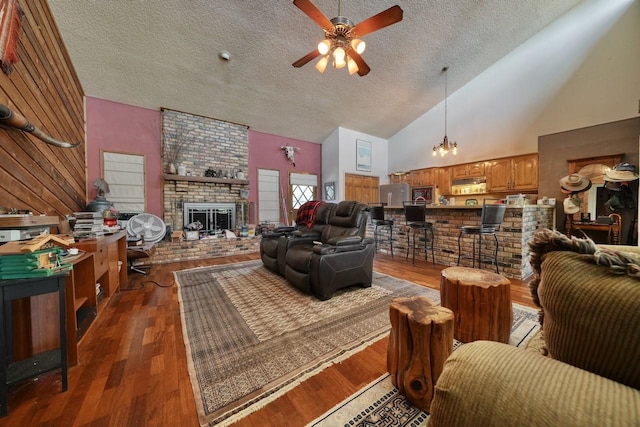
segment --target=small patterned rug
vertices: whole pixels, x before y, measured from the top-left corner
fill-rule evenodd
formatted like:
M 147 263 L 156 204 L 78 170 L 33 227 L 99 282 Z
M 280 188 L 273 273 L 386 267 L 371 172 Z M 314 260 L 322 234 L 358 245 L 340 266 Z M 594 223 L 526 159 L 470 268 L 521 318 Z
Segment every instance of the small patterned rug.
M 393 385 L 390 377 L 387 373 L 352 395 L 318 418 L 308 425 L 310 427 L 333 426 L 364 427 L 414 427 L 426 425 L 428 414 L 412 406 L 406 399 Z M 513 304 L 514 319 L 509 344 L 518 347 L 526 347 L 530 340 L 534 340 L 540 328 L 538 321 L 538 311 L 524 306 Z M 455 339 L 454 344 L 454 350 L 462 344 Z
M 227 425 L 260 408 L 327 367 L 348 357 L 387 335 L 390 329 L 388 306 L 393 298 L 408 296 L 423 295 L 438 304 L 440 299 L 438 291 L 375 272 L 373 284 L 370 288 L 353 287 L 337 291 L 331 300 L 323 301 L 297 291 L 284 279 L 264 267 L 260 261 L 239 263 L 179 271 L 174 273 L 179 288 L 178 292 L 189 371 L 201 425 Z

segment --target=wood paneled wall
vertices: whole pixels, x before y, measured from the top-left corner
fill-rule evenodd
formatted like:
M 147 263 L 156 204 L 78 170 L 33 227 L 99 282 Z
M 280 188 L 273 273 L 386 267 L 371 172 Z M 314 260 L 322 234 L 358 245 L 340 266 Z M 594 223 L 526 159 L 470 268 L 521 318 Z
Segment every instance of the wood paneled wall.
M 85 141 L 83 91 L 49 8 L 45 0 L 18 0 L 24 12 L 17 50 L 20 59 L 9 76 L 0 71 L 0 102 L 25 117 L 38 128 L 56 139 L 69 142 L 83 142 L 77 148 L 60 148 L 47 144 L 28 133 L 13 129 L 0 128 L 0 206 L 29 210 L 36 214 L 61 216 L 83 209 L 86 203 Z

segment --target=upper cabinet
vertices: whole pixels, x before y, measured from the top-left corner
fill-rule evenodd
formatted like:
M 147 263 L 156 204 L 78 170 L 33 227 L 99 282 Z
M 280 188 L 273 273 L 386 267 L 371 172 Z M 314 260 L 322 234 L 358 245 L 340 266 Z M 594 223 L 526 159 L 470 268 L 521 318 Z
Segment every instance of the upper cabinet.
M 468 178 L 481 177 L 485 176 L 485 162 L 479 162 L 477 163 L 471 163 L 452 166 L 450 167 L 451 173 L 451 180 Z
M 451 190 L 451 168 L 447 167 L 443 167 L 441 168 L 437 168 L 438 172 L 437 173 L 437 186 L 439 190 L 439 194 L 450 194 Z
M 406 172 L 401 172 L 399 173 L 393 173 L 389 175 L 389 179 L 391 184 L 400 183 L 405 183 L 405 182 L 411 185 L 411 174 Z
M 414 170 L 410 172 L 411 178 L 411 184 L 413 187 L 422 186 L 433 185 L 437 185 L 438 168 L 423 168 L 425 169 Z
M 538 154 L 531 154 L 517 157 L 493 160 L 486 162 L 487 188 L 487 192 L 522 191 L 528 191 L 537 190 L 538 186 Z

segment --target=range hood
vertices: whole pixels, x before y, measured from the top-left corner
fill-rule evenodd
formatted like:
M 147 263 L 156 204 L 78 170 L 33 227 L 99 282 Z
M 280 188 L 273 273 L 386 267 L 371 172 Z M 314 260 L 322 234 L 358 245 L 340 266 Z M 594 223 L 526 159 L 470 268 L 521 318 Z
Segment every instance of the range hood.
M 453 180 L 451 188 L 452 194 L 481 194 L 486 193 L 486 177 L 477 177 L 475 178 L 467 178 L 463 179 Z

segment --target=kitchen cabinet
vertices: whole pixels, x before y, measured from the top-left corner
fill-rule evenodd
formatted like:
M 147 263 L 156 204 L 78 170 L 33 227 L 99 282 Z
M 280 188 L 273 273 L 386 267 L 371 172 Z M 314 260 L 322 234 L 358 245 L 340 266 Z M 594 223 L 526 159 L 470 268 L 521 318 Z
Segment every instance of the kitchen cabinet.
M 403 172 L 399 172 L 397 173 L 393 173 L 389 175 L 390 182 L 391 184 L 400 183 L 405 183 L 405 182 L 411 185 L 411 174 L 409 173 Z
M 497 160 L 489 161 L 486 168 L 487 174 L 487 192 L 501 192 L 510 190 L 511 180 L 511 159 L 499 159 Z
M 425 168 L 423 169 L 414 170 L 410 172 L 411 178 L 411 186 L 415 187 L 420 186 L 437 185 L 438 168 Z
M 487 171 L 487 192 L 493 192 L 522 191 L 535 191 L 538 187 L 538 154 L 526 155 L 494 160 L 487 162 L 486 173 Z
M 537 190 L 538 186 L 538 154 L 522 156 L 512 158 L 511 163 L 511 181 L 512 183 L 511 190 L 520 190 L 524 191 L 529 190 Z
M 437 187 L 439 195 L 447 195 L 451 193 L 451 167 L 443 167 L 438 169 L 437 174 Z
M 451 173 L 451 179 L 459 179 L 479 177 L 485 177 L 485 162 L 478 162 L 476 163 L 472 163 L 456 165 L 450 167 Z

